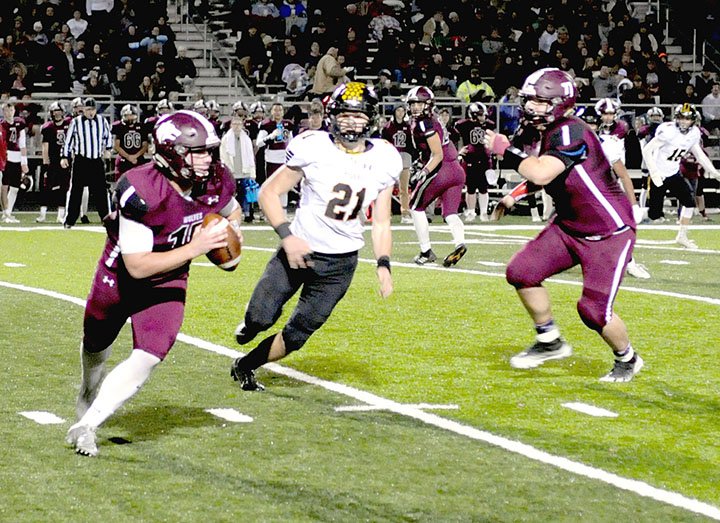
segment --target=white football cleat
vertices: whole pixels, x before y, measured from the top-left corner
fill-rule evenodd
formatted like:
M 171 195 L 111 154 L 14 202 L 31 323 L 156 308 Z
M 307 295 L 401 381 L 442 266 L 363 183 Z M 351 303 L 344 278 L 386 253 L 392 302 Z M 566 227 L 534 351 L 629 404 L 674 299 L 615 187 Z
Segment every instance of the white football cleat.
M 476 212 L 472 211 L 465 211 L 463 214 L 463 220 L 465 223 L 469 223 L 473 222 L 476 218 L 477 216 Z
M 698 247 L 696 243 L 692 240 L 683 235 L 678 235 L 676 238 L 675 242 L 680 245 L 688 249 L 693 250 L 698 249 Z
M 628 274 L 636 278 L 641 279 L 650 279 L 651 275 L 643 265 L 637 263 L 632 259 L 628 264 L 626 270 Z
M 98 455 L 98 450 L 95 429 L 87 425 L 81 425 L 77 423 L 68 430 L 66 438 L 66 442 L 74 447 L 75 450 L 78 454 L 90 457 L 94 457 Z

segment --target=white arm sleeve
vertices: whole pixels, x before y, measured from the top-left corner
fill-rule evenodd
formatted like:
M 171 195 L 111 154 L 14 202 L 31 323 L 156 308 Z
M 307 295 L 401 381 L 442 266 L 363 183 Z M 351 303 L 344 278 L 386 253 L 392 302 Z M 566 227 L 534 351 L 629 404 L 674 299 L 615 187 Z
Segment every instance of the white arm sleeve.
M 693 154 L 700 164 L 705 170 L 707 175 L 718 178 L 718 172 L 709 158 L 705 153 L 702 148 L 699 144 L 695 144 L 690 148 L 690 152 Z
M 227 217 L 239 207 L 239 205 L 236 199 L 235 198 L 231 198 L 231 199 L 228 203 L 223 209 L 219 211 L 219 214 L 224 217 Z
M 645 161 L 648 168 L 649 173 L 656 176 L 660 173 L 657 172 L 657 164 L 653 155 L 660 145 L 660 141 L 656 138 L 654 138 L 642 148 L 642 156 Z
M 152 230 L 139 222 L 126 218 L 121 214 L 119 220 L 119 244 L 121 253 L 126 254 L 142 253 L 147 252 L 152 252 L 154 243 L 154 236 Z

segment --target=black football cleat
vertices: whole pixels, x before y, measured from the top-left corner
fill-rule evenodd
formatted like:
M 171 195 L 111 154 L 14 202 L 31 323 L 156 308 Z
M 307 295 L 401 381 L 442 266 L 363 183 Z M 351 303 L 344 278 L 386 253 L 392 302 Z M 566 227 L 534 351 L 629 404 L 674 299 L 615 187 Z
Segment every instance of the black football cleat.
M 613 368 L 608 374 L 600 378 L 600 381 L 605 382 L 630 382 L 636 374 L 641 370 L 644 365 L 643 359 L 636 353 L 630 361 L 626 362 L 615 360 Z
M 443 262 L 443 267 L 450 267 L 458 263 L 462 257 L 466 254 L 467 250 L 466 246 L 464 244 L 460 244 L 449 254 L 445 258 Z
M 85 215 L 84 215 L 80 217 L 80 222 L 83 224 L 89 224 L 90 222 L 89 218 Z
M 232 365 L 230 373 L 234 381 L 238 381 L 242 390 L 247 391 L 261 391 L 266 388 L 256 380 L 253 370 L 242 370 L 238 368 L 238 364 L 241 358 L 237 358 Z
M 513 368 L 524 369 L 534 368 L 541 365 L 547 361 L 561 359 L 568 357 L 572 355 L 572 348 L 561 336 L 555 340 L 547 343 L 536 341 L 533 345 L 510 359 L 510 364 Z
M 413 260 L 415 264 L 422 265 L 428 264 L 433 263 L 438 259 L 434 252 L 430 248 L 430 250 L 424 252 L 420 252 L 419 254 L 415 256 Z

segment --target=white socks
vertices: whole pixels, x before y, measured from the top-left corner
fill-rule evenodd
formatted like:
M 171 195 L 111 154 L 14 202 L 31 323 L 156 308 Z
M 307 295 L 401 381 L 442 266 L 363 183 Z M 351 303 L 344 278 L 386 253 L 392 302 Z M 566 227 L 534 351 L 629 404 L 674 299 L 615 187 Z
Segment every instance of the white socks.
M 78 216 L 86 216 L 88 212 L 89 193 L 89 189 L 88 187 L 84 187 L 81 200 L 80 215 Z
M 445 220 L 449 227 L 453 240 L 455 247 L 465 243 L 464 228 L 462 221 L 457 214 L 452 214 L 445 217 Z
M 414 226 L 419 243 L 421 252 L 425 252 L 431 249 L 429 226 L 425 211 L 421 211 L 411 210 L 410 213 L 412 217 Z
M 489 193 L 480 193 L 478 197 L 480 214 L 481 218 L 483 217 L 487 217 L 487 213 L 489 202 Z
M 540 193 L 542 194 L 543 208 L 543 214 L 542 219 L 548 221 L 551 215 L 554 210 L 554 205 L 553 200 L 544 190 Z
M 92 428 L 96 428 L 100 425 L 138 391 L 149 377 L 153 369 L 161 360 L 155 356 L 141 350 L 135 349 L 128 358 L 116 366 L 107 376 L 102 384 L 97 397 L 83 417 L 78 421 L 77 425 L 86 425 Z
M 8 192 L 8 205 L 5 211 L 8 216 L 12 214 L 17 197 L 19 189 L 14 187 L 9 187 Z
M 97 353 L 91 353 L 84 350 L 81 343 L 80 351 L 81 355 L 81 367 L 82 375 L 81 390 L 93 391 L 98 387 L 103 378 L 105 367 L 105 363 L 111 353 L 111 346 L 102 351 Z
M 467 193 L 465 198 L 466 204 L 466 212 L 470 213 L 470 212 L 474 213 L 476 208 L 477 198 L 476 193 Z

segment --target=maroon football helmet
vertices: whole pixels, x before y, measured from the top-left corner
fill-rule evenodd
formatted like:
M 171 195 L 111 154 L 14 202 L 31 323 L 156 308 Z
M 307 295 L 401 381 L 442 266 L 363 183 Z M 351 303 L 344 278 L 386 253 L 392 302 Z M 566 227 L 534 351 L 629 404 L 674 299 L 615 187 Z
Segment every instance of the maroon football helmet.
M 199 153 L 212 150 L 221 144 L 213 126 L 205 117 L 194 111 L 181 110 L 174 113 L 165 115 L 159 118 L 153 130 L 153 137 L 156 151 L 153 158 L 158 166 L 180 182 L 203 182 L 212 174 L 208 172 L 196 172 L 192 165 L 187 158 L 188 153 Z
M 577 96 L 577 89 L 573 79 L 568 73 L 556 68 L 545 68 L 532 73 L 525 81 L 519 93 L 521 101 L 521 111 L 523 118 L 526 122 L 536 126 L 548 124 L 564 116 L 574 107 Z M 527 104 L 530 100 L 548 104 L 548 108 L 543 114 L 528 109 Z
M 434 93 L 428 87 L 422 86 L 417 86 L 410 89 L 406 96 L 405 101 L 412 116 L 417 117 L 423 114 L 430 116 L 434 103 Z M 422 102 L 424 104 L 423 109 L 419 112 L 413 113 L 411 105 L 418 102 Z

